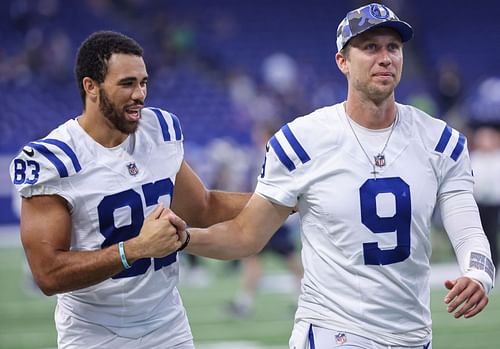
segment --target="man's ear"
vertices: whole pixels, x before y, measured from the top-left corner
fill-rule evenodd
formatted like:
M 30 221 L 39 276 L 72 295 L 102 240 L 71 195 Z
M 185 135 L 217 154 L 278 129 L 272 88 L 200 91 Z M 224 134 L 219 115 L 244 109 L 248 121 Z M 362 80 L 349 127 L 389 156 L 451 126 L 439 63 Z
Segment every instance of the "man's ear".
M 344 75 L 347 75 L 349 70 L 348 71 L 347 59 L 345 55 L 341 52 L 337 52 L 335 56 L 336 62 L 339 69 Z
M 82 84 L 87 96 L 92 102 L 96 102 L 98 98 L 99 92 L 99 84 L 95 81 L 89 77 L 85 77 L 82 81 Z

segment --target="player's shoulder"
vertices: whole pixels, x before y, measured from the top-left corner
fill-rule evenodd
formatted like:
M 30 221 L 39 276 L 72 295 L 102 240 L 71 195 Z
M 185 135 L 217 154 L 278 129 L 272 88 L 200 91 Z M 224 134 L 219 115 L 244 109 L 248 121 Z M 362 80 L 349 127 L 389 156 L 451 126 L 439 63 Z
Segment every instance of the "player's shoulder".
M 60 180 L 74 175 L 78 173 L 82 170 L 82 163 L 75 149 L 75 138 L 72 133 L 71 129 L 76 121 L 70 120 L 52 131 L 44 138 L 27 143 L 14 158 L 11 163 L 10 170 L 11 177 L 14 184 L 19 187 L 28 187 L 37 185 L 41 183 L 46 183 Z
M 337 111 L 338 105 L 334 105 L 318 109 L 309 114 L 297 118 L 286 124 L 277 132 L 273 136 L 269 141 L 269 145 L 274 151 L 282 163 L 291 171 L 298 167 L 303 165 L 335 146 L 336 135 L 339 128 L 337 124 L 339 119 Z
M 407 105 L 398 104 L 402 119 L 407 121 L 406 125 L 408 134 L 414 136 L 418 137 L 422 145 L 430 152 L 445 158 L 449 158 L 456 161 L 466 148 L 466 137 L 460 132 L 449 125 L 443 120 L 436 118 L 417 108 Z
M 181 125 L 178 117 L 174 114 L 165 110 L 155 107 L 144 107 L 141 112 L 142 119 L 141 120 L 141 127 L 143 131 L 154 136 L 157 140 L 165 142 L 172 142 L 183 141 L 183 135 Z

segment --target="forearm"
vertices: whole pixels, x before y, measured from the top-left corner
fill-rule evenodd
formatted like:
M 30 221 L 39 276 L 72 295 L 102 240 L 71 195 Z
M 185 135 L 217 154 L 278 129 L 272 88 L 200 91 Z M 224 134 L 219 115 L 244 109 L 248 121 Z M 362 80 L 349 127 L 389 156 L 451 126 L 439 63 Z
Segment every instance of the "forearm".
M 465 192 L 459 192 L 455 193 L 450 193 L 440 198 L 439 202 L 443 223 L 455 251 L 460 268 L 463 274 L 474 278 L 482 283 L 487 293 L 491 288 L 493 283 L 494 273 L 494 267 L 491 261 L 491 255 L 489 243 L 483 231 L 477 207 L 471 193 Z
M 186 252 L 192 254 L 211 258 L 227 260 L 243 258 L 257 253 L 261 250 L 267 241 L 259 241 L 251 238 L 250 234 L 245 232 L 241 226 L 233 220 L 217 224 L 205 229 L 195 228 L 190 228 L 189 231 L 191 236 L 189 244 L 186 248 Z
M 217 224 L 205 229 L 188 229 L 191 233 L 191 240 L 185 250 L 189 253 L 219 259 L 232 259 L 241 258 L 258 253 L 265 245 L 274 233 L 286 219 L 292 210 L 292 208 L 274 204 L 259 195 L 253 195 L 246 206 L 234 219 Z
M 66 251 L 62 250 L 55 252 L 48 252 L 45 256 L 51 256 L 42 260 L 38 257 L 34 262 L 35 258 L 30 258 L 30 250 L 26 250 L 31 269 L 34 277 L 41 290 L 48 295 L 67 292 L 92 286 L 104 281 L 117 274 L 125 269 L 120 256 L 118 243 L 100 250 L 90 251 Z M 127 263 L 130 265 L 140 258 L 140 247 L 134 240 L 124 241 L 124 250 Z
M 211 211 L 208 218 L 207 226 L 220 222 L 232 219 L 238 215 L 246 205 L 252 194 L 253 193 L 237 193 L 233 192 L 211 191 L 210 194 L 209 206 L 211 207 Z
M 192 222 L 187 222 L 194 227 L 207 227 L 217 223 L 232 219 L 238 215 L 246 205 L 252 194 L 250 193 L 242 193 L 218 191 L 212 190 L 214 191 L 208 191 L 206 204 L 202 212 L 198 212 L 198 215 L 195 216 Z

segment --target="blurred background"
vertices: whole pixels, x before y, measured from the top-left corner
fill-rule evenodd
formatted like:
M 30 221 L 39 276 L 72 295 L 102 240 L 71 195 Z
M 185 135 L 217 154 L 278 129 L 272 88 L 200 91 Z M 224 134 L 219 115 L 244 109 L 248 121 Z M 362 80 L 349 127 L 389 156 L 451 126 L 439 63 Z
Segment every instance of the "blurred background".
M 207 1 L 86 0 L 78 1 L 48 0 L 3 0 L 0 13 L 0 241 L 0 348 L 55 348 L 55 332 L 52 319 L 54 300 L 40 295 L 27 276 L 23 253 L 19 244 L 17 204 L 8 172 L 9 161 L 26 142 L 44 137 L 54 127 L 80 114 L 81 104 L 73 74 L 74 55 L 81 42 L 94 30 L 118 30 L 134 38 L 143 46 L 150 80 L 146 105 L 160 107 L 176 114 L 181 122 L 185 138 L 186 158 L 208 187 L 227 190 L 251 191 L 264 154 L 263 145 L 271 133 L 285 123 L 322 106 L 335 104 L 346 98 L 346 80 L 337 69 L 334 58 L 336 27 L 346 12 L 369 2 L 341 0 Z M 498 20 L 500 4 L 494 1 L 432 0 L 410 1 L 382 1 L 413 26 L 416 35 L 405 47 L 404 75 L 396 94 L 398 102 L 414 105 L 447 122 L 467 135 L 476 181 L 476 196 L 496 260 L 500 185 L 500 28 Z M 298 246 L 290 246 L 286 252 L 268 253 L 257 260 L 229 263 L 182 257 L 181 287 L 198 348 L 285 348 L 293 320 L 298 270 L 295 257 Z M 500 342 L 500 304 L 494 292 L 489 308 L 475 320 L 450 321 L 441 300 L 444 295 L 441 281 L 457 273 L 453 253 L 436 218 L 433 260 L 438 289 L 433 292 L 435 348 L 450 346 L 454 348 L 496 348 Z M 292 220 L 288 225 L 290 239 L 297 242 L 297 223 Z

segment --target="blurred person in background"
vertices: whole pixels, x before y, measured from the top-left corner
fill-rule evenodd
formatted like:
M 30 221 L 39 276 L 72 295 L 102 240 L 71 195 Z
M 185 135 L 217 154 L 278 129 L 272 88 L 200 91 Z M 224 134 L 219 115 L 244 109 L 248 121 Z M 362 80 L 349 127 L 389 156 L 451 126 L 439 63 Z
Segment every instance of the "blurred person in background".
M 249 256 L 241 260 L 241 274 L 240 287 L 236 293 L 233 300 L 228 303 L 226 310 L 230 315 L 237 317 L 246 317 L 252 314 L 254 307 L 254 302 L 263 271 L 263 254 L 273 254 L 280 258 L 285 264 L 292 277 L 291 293 L 297 298 L 300 291 L 300 282 L 303 275 L 303 269 L 297 251 L 297 244 L 295 231 L 297 223 L 295 217 L 291 216 L 275 233 L 260 253 L 255 255 Z M 244 190 L 254 190 L 254 180 L 258 177 L 261 167 L 257 168 L 254 165 L 258 163 L 265 153 L 266 143 L 278 129 L 273 122 L 269 121 L 265 122 L 261 121 L 254 126 L 252 136 L 254 145 L 253 150 L 249 152 L 249 159 L 246 161 L 248 165 L 248 186 Z
M 148 75 L 143 58 L 143 50 L 135 40 L 116 32 L 105 31 L 93 33 L 80 45 L 76 61 L 75 74 L 83 105 L 83 114 L 62 124 L 46 137 L 29 143 L 12 161 L 10 169 L 11 178 L 22 198 L 21 213 L 21 240 L 35 280 L 45 295 L 57 295 L 55 318 L 59 348 L 135 348 L 194 348 L 193 339 L 184 308 L 176 287 L 178 280 L 177 252 L 183 249 L 188 241 L 179 239 L 178 230 L 184 230 L 187 223 L 193 226 L 207 226 L 235 216 L 248 200 L 249 195 L 207 190 L 198 177 L 184 160 L 183 135 L 178 118 L 172 113 L 144 105 L 147 92 Z M 181 219 L 170 211 L 169 207 L 177 212 Z
M 497 269 L 498 265 L 498 241 L 497 237 L 499 226 L 500 202 L 500 135 L 499 126 L 490 125 L 483 125 L 473 132 L 471 156 L 471 161 L 474 172 L 474 196 L 477 202 L 483 228 L 490 244 L 493 263 Z
M 500 206 L 500 90 L 500 77 L 490 76 L 481 81 L 468 99 L 467 109 L 469 116 L 468 123 L 472 133 L 471 152 L 471 160 L 474 173 L 474 195 L 477 201 L 483 227 L 490 243 L 494 265 L 498 267 L 498 238 Z
M 190 163 L 193 168 L 203 179 L 205 183 L 209 183 L 209 187 L 216 190 L 236 192 L 247 191 L 246 180 L 246 172 L 248 167 L 253 165 L 253 160 L 247 156 L 248 153 L 245 148 L 227 138 L 215 138 L 204 146 L 200 153 L 197 157 L 193 158 L 194 151 L 189 153 L 190 157 Z M 213 276 L 204 258 L 190 254 L 183 254 L 183 261 L 186 263 L 181 263 L 181 274 L 180 281 L 185 285 L 192 287 L 201 288 L 209 286 L 213 280 Z M 230 262 L 226 265 L 230 271 L 237 270 L 240 263 L 239 259 Z
M 395 89 L 401 79 L 403 60 L 403 44 L 413 36 L 413 29 L 384 5 L 373 3 L 349 12 L 338 26 L 336 64 L 348 81 L 347 101 L 319 109 L 286 125 L 270 139 L 265 160 L 255 193 L 243 210 L 235 219 L 203 229 L 192 229 L 182 233 L 181 241 L 191 236 L 186 252 L 221 259 L 239 258 L 259 252 L 296 206 L 301 219 L 302 258 L 304 269 L 302 288 L 289 345 L 294 349 L 341 347 L 345 348 L 432 349 L 430 294 L 431 217 L 435 207 L 440 207 L 443 223 L 455 251 L 462 276 L 443 282 L 448 291 L 444 299 L 448 311 L 455 318 L 476 316 L 487 305 L 495 271 L 488 242 L 483 230 L 473 192 L 473 179 L 465 137 L 445 123 L 411 106 L 395 103 Z

